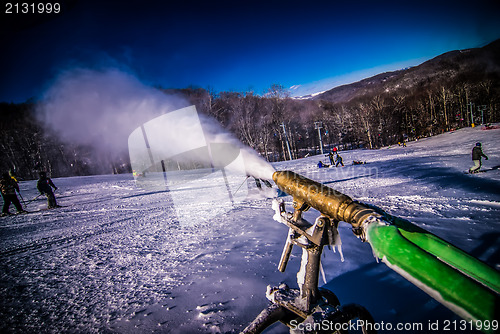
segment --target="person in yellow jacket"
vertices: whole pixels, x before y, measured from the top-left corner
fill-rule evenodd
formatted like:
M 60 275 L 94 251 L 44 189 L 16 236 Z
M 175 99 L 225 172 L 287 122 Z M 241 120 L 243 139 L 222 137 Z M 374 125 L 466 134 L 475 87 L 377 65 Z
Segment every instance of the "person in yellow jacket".
M 0 190 L 1 194 L 4 204 L 2 210 L 2 216 L 8 215 L 10 214 L 9 210 L 11 202 L 14 205 L 19 213 L 27 212 L 23 208 L 17 197 L 16 192 L 19 192 L 19 187 L 16 181 L 7 173 L 3 173 L 0 182 Z

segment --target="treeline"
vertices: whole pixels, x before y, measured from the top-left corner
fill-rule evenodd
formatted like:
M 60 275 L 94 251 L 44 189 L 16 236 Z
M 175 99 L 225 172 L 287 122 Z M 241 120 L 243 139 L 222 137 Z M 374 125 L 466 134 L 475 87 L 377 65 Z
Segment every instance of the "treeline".
M 63 142 L 49 129 L 43 127 L 36 116 L 36 103 L 31 100 L 24 103 L 19 104 L 7 103 L 0 103 L 0 173 L 12 171 L 21 179 L 37 179 L 39 171 L 46 171 L 53 177 L 104 174 L 125 172 L 130 169 L 126 156 L 110 158 L 110 157 L 97 155 L 91 147 Z
M 215 94 L 202 89 L 183 90 L 198 110 L 215 118 L 227 129 L 238 136 L 240 140 L 257 151 L 269 161 L 295 159 L 320 152 L 320 136 L 325 151 L 336 145 L 342 149 L 365 148 L 372 149 L 442 133 L 454 129 L 500 121 L 500 79 L 442 81 L 412 89 L 399 89 L 389 92 L 375 92 L 358 96 L 347 102 L 341 103 L 323 100 L 299 100 L 288 97 L 284 88 L 278 85 L 273 85 L 264 97 L 250 93 L 225 93 Z
M 369 93 L 360 94 L 345 103 L 323 100 L 300 100 L 289 97 L 286 90 L 281 85 L 273 85 L 263 97 L 252 93 L 223 92 L 217 93 L 199 88 L 191 88 L 179 90 L 162 90 L 166 93 L 181 95 L 190 103 L 196 105 L 198 111 L 212 117 L 244 143 L 253 148 L 269 161 L 289 160 L 320 153 L 320 135 L 325 151 L 337 146 L 341 149 L 366 148 L 372 149 L 442 133 L 449 130 L 484 123 L 500 122 L 500 80 L 497 75 L 469 77 L 458 77 L 451 80 L 440 80 L 410 88 L 373 90 Z M 34 101 L 21 104 L 0 103 L 0 146 L 1 150 L 0 167 L 3 172 L 12 169 L 21 177 L 27 179 L 36 178 L 37 170 L 47 170 L 53 177 L 110 173 L 131 172 L 127 156 L 116 157 L 98 156 L 88 147 L 65 143 L 59 140 L 55 134 L 44 128 L 36 121 Z

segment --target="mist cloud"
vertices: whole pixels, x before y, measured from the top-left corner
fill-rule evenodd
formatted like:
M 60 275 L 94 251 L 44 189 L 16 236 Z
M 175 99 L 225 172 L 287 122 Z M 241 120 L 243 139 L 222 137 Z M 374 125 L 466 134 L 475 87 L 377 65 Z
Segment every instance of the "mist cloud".
M 177 96 L 168 95 L 158 90 L 143 84 L 136 77 L 119 70 L 96 71 L 85 69 L 78 69 L 62 74 L 47 92 L 39 108 L 39 116 L 45 125 L 57 133 L 63 141 L 76 144 L 89 145 L 100 155 L 117 155 L 127 151 L 127 139 L 132 132 L 145 123 L 157 117 L 175 110 L 188 106 L 188 102 Z M 195 138 L 190 130 L 192 124 L 201 122 L 205 139 L 198 147 L 213 143 L 228 143 L 240 148 L 245 161 L 245 173 L 256 177 L 270 179 L 274 169 L 263 159 L 222 128 L 218 123 L 204 115 L 199 114 L 192 122 L 184 117 L 172 121 L 182 128 L 175 131 L 165 131 L 165 144 L 177 150 L 183 147 L 196 147 Z M 166 146 L 165 155 L 169 153 Z

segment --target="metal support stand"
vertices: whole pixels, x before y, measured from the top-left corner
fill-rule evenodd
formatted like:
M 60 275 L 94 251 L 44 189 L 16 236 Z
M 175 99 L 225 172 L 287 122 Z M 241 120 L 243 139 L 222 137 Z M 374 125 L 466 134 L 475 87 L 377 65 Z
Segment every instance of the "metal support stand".
M 365 324 L 363 328 L 363 333 L 375 333 L 368 325 L 374 323 L 373 319 L 367 310 L 359 305 L 353 304 L 342 306 L 334 293 L 326 289 L 318 288 L 319 274 L 321 266 L 320 260 L 324 245 L 335 245 L 338 234 L 338 221 L 333 221 L 328 216 L 320 215 L 312 225 L 302 218 L 302 213 L 310 208 L 308 204 L 294 201 L 294 214 L 286 212 L 284 203 L 276 201 L 272 204 L 276 211 L 275 219 L 289 226 L 289 232 L 278 267 L 280 271 L 284 272 L 294 245 L 301 247 L 303 252 L 300 269 L 297 275 L 297 282 L 300 289 L 291 289 L 285 284 L 275 287 L 268 286 L 266 297 L 273 303 L 260 313 L 254 321 L 241 332 L 245 334 L 254 333 L 260 333 L 273 323 L 280 321 L 291 328 L 290 333 L 297 333 L 345 332 L 346 325 L 352 320 L 357 318 Z

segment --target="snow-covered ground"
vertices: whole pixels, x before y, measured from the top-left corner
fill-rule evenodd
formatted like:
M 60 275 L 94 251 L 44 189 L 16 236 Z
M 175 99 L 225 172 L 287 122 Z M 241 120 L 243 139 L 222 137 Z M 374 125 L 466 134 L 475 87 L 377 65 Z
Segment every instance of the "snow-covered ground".
M 130 174 L 53 179 L 59 189 L 56 193 L 61 209 L 47 211 L 45 201 L 39 198 L 26 207 L 34 213 L 0 218 L 0 331 L 4 333 L 238 333 L 269 303 L 265 297 L 266 286 L 285 282 L 295 288 L 301 253 L 295 248 L 285 273 L 278 272 L 277 267 L 288 229 L 274 220 L 270 197 L 261 195 L 253 183 L 249 183 L 248 199 L 235 204 L 231 210 L 223 210 L 208 221 L 200 216 L 207 209 L 193 203 L 189 224 L 176 218 L 172 192 L 137 189 Z M 500 169 L 472 175 L 463 173 L 472 165 L 470 153 L 476 141 L 481 141 L 489 161 L 483 161 L 483 169 L 500 165 L 500 129 L 484 131 L 476 128 L 461 130 L 409 143 L 407 148 L 399 147 L 341 152 L 346 166 L 342 168 L 318 169 L 316 165 L 321 156 L 274 164 L 275 169 L 294 171 L 326 184 L 356 199 L 379 207 L 391 214 L 405 218 L 447 240 L 500 270 Z M 366 307 L 378 323 L 422 323 L 426 329 L 429 322 L 455 320 L 459 318 L 373 257 L 370 246 L 354 237 L 348 224 L 342 223 L 339 228 L 345 262 L 341 261 L 339 253 L 326 250 L 323 259 L 328 288 L 337 294 L 342 304 L 354 302 Z M 35 181 L 21 182 L 21 193 L 26 201 L 36 197 Z M 268 333 L 288 333 L 284 325 L 276 324 Z M 318 213 L 311 209 L 304 218 L 313 220 Z M 351 165 L 353 160 L 367 161 L 365 165 Z M 172 190 L 189 193 L 189 189 Z

